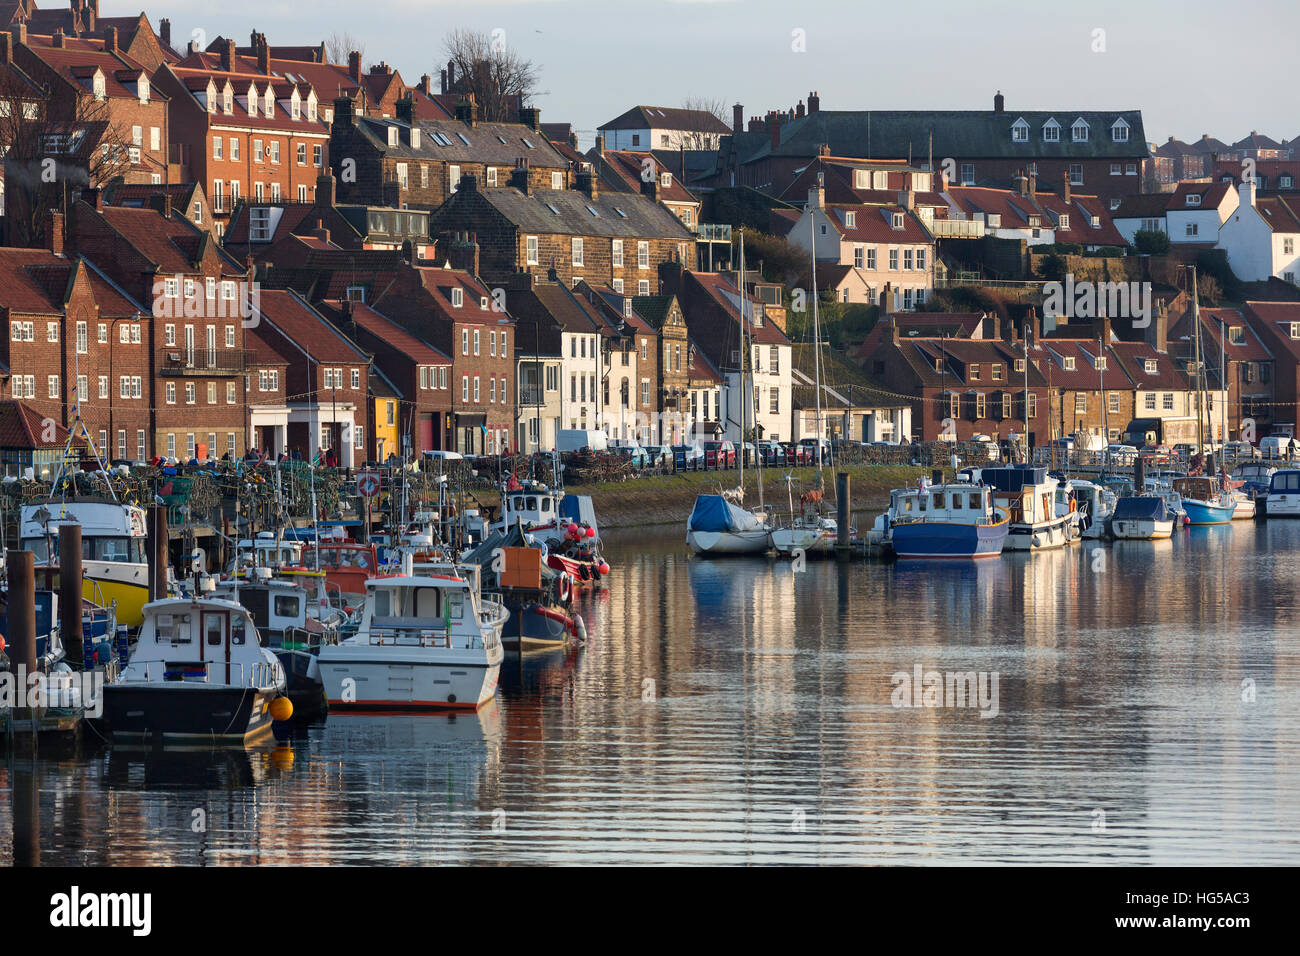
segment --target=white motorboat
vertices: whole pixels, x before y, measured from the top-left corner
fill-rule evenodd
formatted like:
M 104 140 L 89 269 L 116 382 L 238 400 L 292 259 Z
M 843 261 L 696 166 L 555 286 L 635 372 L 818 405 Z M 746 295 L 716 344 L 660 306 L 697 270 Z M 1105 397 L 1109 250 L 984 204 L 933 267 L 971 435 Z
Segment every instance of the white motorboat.
M 1170 538 L 1176 521 L 1163 496 L 1151 494 L 1119 497 L 1111 518 L 1111 533 L 1116 539 L 1137 540 L 1156 540 Z
M 370 710 L 477 709 L 495 695 L 503 653 L 501 633 L 510 612 L 498 601 L 481 595 L 478 566 L 460 565 L 423 565 L 417 570 L 407 554 L 402 575 L 369 580 L 364 611 L 355 633 L 320 649 L 319 664 L 329 707 Z
M 1010 526 L 1004 546 L 1005 550 L 1024 550 L 1035 551 L 1061 547 L 1078 538 L 1078 510 L 1058 509 L 1056 505 L 1056 492 L 1059 482 L 1048 475 L 1046 468 L 1026 465 L 1009 465 L 1004 467 L 980 468 L 979 479 L 993 488 L 993 504 L 1010 515 Z

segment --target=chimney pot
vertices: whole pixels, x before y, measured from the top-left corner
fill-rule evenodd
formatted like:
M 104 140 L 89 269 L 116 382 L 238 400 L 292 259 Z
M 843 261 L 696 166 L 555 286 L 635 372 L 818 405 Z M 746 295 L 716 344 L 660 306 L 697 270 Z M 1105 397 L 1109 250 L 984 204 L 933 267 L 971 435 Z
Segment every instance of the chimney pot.
M 994 99 L 994 112 L 1000 114 L 1004 112 L 1005 100 L 1003 95 L 1000 90 L 996 92 Z
M 739 134 L 743 132 L 744 124 L 744 112 L 742 104 L 737 103 L 733 105 L 733 134 Z

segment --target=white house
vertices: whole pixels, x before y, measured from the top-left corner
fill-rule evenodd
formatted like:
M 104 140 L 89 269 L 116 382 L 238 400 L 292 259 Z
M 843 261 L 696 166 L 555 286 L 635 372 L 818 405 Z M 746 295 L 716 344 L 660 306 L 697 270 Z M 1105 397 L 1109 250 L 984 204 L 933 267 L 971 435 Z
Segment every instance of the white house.
M 710 111 L 668 107 L 636 106 L 600 127 L 597 132 L 602 135 L 604 149 L 648 152 L 653 149 L 717 150 L 721 137 L 733 131 Z
M 1111 215 L 1113 224 L 1128 245 L 1134 244 L 1136 232 L 1143 231 L 1168 233 L 1166 210 L 1172 194 L 1164 193 L 1147 193 L 1129 196 L 1122 199 L 1119 206 Z
M 1245 281 L 1262 281 L 1274 276 L 1295 284 L 1300 284 L 1300 201 L 1279 196 L 1257 197 L 1254 182 L 1243 182 L 1238 188 L 1239 202 L 1233 213 L 1219 228 L 1217 247 L 1225 250 L 1229 265 L 1237 277 Z
M 1228 182 L 1183 182 L 1169 199 L 1165 210 L 1166 228 L 1172 244 L 1215 244 L 1218 240 L 1220 228 L 1237 209 L 1239 197 Z

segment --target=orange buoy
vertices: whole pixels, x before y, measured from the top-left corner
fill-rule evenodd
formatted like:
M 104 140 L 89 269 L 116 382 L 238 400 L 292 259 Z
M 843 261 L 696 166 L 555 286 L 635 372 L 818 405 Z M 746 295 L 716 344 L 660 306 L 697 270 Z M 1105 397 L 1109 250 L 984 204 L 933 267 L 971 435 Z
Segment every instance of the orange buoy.
M 288 697 L 279 697 L 272 701 L 270 709 L 271 715 L 273 720 L 279 722 L 286 721 L 292 717 L 293 711 L 293 706 Z

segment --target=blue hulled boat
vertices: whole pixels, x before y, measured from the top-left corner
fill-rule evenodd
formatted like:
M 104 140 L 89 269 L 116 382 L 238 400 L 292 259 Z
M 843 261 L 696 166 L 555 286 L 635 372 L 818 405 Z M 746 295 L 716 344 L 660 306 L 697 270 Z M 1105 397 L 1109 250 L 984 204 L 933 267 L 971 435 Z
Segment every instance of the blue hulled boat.
M 994 507 L 989 487 L 959 481 L 951 484 L 924 485 L 914 489 L 899 489 L 892 492 L 890 509 L 877 520 L 876 534 L 900 558 L 979 558 L 1000 555 L 1007 538 L 1009 527 L 1009 514 Z
M 1230 524 L 1238 504 L 1227 491 L 1223 490 L 1218 481 L 1210 477 L 1195 476 L 1174 479 L 1173 487 L 1181 496 L 1183 508 L 1187 515 L 1188 525 L 1199 526 Z

